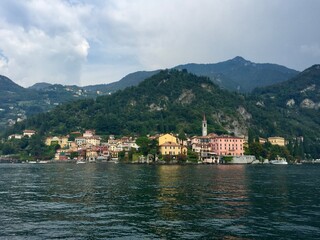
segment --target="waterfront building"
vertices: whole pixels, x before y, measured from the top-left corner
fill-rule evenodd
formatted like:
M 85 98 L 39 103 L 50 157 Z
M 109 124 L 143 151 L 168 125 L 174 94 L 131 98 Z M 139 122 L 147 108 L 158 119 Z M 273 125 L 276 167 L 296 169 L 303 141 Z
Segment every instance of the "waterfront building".
M 179 139 L 171 134 L 162 134 L 164 135 L 160 135 L 158 139 L 159 149 L 160 153 L 163 155 L 177 156 L 182 154 L 183 155 L 187 155 L 187 147 L 181 143 L 183 142 L 179 140 Z
M 166 142 L 160 145 L 159 146 L 160 150 L 159 148 L 161 154 L 164 155 L 176 156 L 181 155 L 187 155 L 187 148 L 185 146 L 178 144 L 174 142 Z
M 219 136 L 214 133 L 207 134 L 207 121 L 205 115 L 202 122 L 202 136 L 195 136 L 191 138 L 191 145 L 192 151 L 199 153 L 199 159 L 204 160 L 209 158 L 211 159 L 216 156 L 230 155 L 235 156 L 244 156 L 244 144 L 245 142 L 243 137 L 238 137 L 227 135 L 223 135 Z
M 244 150 L 243 146 L 244 142 L 244 139 L 240 137 L 231 136 L 227 135 L 223 135 L 221 136 L 217 136 L 213 138 L 211 142 L 212 146 L 212 150 L 218 155 L 222 156 L 225 155 L 240 156 L 244 155 Z

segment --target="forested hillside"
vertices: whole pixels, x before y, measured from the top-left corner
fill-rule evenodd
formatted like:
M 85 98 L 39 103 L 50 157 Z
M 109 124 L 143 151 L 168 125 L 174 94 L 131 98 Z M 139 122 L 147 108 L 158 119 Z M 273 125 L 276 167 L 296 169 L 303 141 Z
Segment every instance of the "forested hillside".
M 108 96 L 102 96 L 95 99 L 86 99 L 59 106 L 48 113 L 40 114 L 14 126 L 7 134 L 18 132 L 24 129 L 34 129 L 43 135 L 66 134 L 72 131 L 77 131 L 87 129 L 96 129 L 98 134 L 133 135 L 140 135 L 169 132 L 185 133 L 190 136 L 201 134 L 201 122 L 204 113 L 208 121 L 209 132 L 224 133 L 239 135 L 245 135 L 249 134 L 250 138 L 277 136 L 285 137 L 293 147 L 298 138 L 303 143 L 299 143 L 310 156 L 320 156 L 320 134 L 319 107 L 319 89 L 320 67 L 316 65 L 303 72 L 291 80 L 276 86 L 256 90 L 254 94 L 244 95 L 223 90 L 206 77 L 199 77 L 184 70 L 164 70 L 144 81 L 135 87 L 131 87 Z
M 210 130 L 220 133 L 231 131 L 229 132 L 246 133 L 246 127 L 245 120 L 240 113 L 244 102 L 244 98 L 240 96 L 221 89 L 205 77 L 198 77 L 185 71 L 171 70 L 165 70 L 143 82 L 138 86 L 125 89 L 110 96 L 99 97 L 95 100 L 84 100 L 60 106 L 46 114 L 41 114 L 17 125 L 13 131 L 25 128 L 33 128 L 38 129 L 47 134 L 65 134 L 70 131 L 89 128 L 96 129 L 99 133 L 110 134 L 144 134 L 160 132 L 184 132 L 190 134 L 199 134 L 201 130 L 201 121 L 205 113 L 207 116 Z
M 97 92 L 87 91 L 77 86 L 65 86 L 57 84 L 40 83 L 28 88 L 24 88 L 18 85 L 8 78 L 0 75 L 0 132 L 18 121 L 21 121 L 32 115 L 50 110 L 56 106 L 63 103 L 83 98 L 94 98 L 99 95 Z
M 314 65 L 288 81 L 271 86 L 263 88 L 256 89 L 252 95 L 248 99 L 247 108 L 250 113 L 255 116 L 252 120 L 252 128 L 258 133 L 263 136 L 280 135 L 292 140 L 297 137 L 302 137 L 304 142 L 305 150 L 313 155 L 320 155 L 320 69 L 320 65 Z

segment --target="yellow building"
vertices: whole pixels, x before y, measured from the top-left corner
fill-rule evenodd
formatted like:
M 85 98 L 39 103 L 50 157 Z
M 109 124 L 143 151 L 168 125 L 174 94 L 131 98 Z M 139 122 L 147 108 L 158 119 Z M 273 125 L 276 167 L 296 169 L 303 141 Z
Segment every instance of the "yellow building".
M 278 136 L 274 137 L 270 137 L 269 136 L 268 141 L 273 145 L 285 146 L 286 142 L 284 138 L 283 137 L 279 137 Z
M 160 149 L 160 153 L 163 155 L 167 155 L 176 156 L 181 154 L 183 155 L 187 155 L 187 148 L 185 146 L 177 144 L 178 143 L 172 142 L 166 142 L 160 145 L 159 144 Z
M 177 138 L 171 134 L 163 134 L 165 135 L 161 135 L 158 139 L 159 146 L 163 145 L 164 143 L 169 142 L 177 144 L 179 143 Z
M 65 148 L 69 146 L 68 141 L 68 137 L 64 136 L 60 137 L 55 136 L 53 137 L 47 137 L 47 138 L 45 142 L 46 145 L 49 146 L 57 144 L 59 144 L 61 148 Z

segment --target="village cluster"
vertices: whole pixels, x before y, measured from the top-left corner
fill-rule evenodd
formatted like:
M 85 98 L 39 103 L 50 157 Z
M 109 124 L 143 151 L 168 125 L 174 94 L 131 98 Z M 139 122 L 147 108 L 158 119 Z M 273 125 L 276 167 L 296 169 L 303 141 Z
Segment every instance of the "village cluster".
M 202 123 L 202 136 L 194 136 L 185 140 L 181 140 L 175 135 L 170 133 L 152 136 L 148 136 L 150 140 L 157 140 L 158 144 L 158 150 L 162 156 L 169 156 L 174 159 L 178 156 L 187 156 L 189 149 L 198 155 L 198 161 L 205 163 L 219 163 L 221 156 L 231 156 L 243 159 L 249 157 L 244 155 L 244 148 L 247 144 L 247 138 L 228 135 L 218 135 L 214 133 L 207 133 L 207 122 L 204 116 Z M 136 142 L 136 138 L 130 137 L 124 137 L 116 139 L 112 134 L 106 141 L 102 141 L 101 137 L 95 134 L 95 130 L 87 130 L 83 133 L 77 132 L 73 132 L 66 136 L 51 136 L 46 138 L 45 142 L 46 146 L 59 145 L 59 147 L 56 151 L 54 160 L 62 161 L 73 160 L 93 162 L 96 161 L 117 161 L 120 152 L 128 152 L 133 149 L 140 150 Z M 271 137 L 267 139 L 260 139 L 261 143 L 268 141 L 274 145 L 285 146 L 285 139 L 281 137 Z M 9 139 L 13 138 L 20 139 L 25 136 L 30 137 L 37 133 L 32 130 L 25 130 L 22 135 L 16 134 L 9 136 Z M 70 136 L 74 136 L 71 140 Z M 157 157 L 152 160 L 157 160 Z

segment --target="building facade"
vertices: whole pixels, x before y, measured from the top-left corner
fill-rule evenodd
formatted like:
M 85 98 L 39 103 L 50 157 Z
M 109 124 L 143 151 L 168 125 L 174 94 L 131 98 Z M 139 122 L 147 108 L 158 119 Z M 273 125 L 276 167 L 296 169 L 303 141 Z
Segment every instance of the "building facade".
M 242 138 L 233 136 L 225 135 L 221 135 L 223 136 L 218 136 L 214 137 L 211 141 L 212 146 L 212 150 L 218 155 L 221 156 L 225 155 L 240 156 L 244 155 L 244 147 L 243 149 L 244 139 Z
M 170 142 L 166 142 L 158 146 L 161 148 L 159 149 L 161 154 L 164 155 L 176 156 L 181 155 L 187 155 L 187 148 L 184 146 L 176 143 Z
M 286 141 L 283 137 L 279 137 L 278 136 L 274 137 L 270 137 L 269 136 L 268 141 L 273 145 L 285 146 L 286 145 Z

